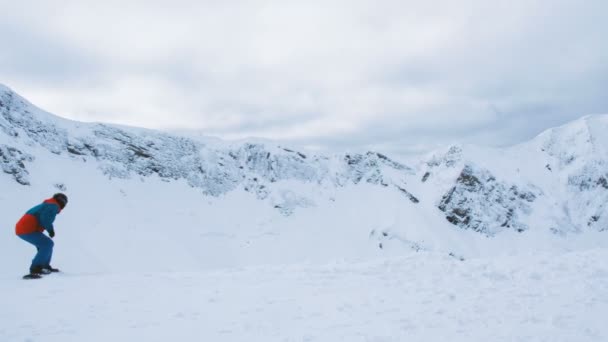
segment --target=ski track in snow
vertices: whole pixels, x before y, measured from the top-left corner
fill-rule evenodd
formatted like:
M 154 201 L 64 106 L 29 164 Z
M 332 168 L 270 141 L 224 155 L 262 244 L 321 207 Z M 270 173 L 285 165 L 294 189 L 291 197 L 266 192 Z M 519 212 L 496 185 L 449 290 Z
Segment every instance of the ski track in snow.
M 3 275 L 0 281 L 0 341 L 348 341 L 608 341 L 608 328 L 605 323 L 608 312 L 608 249 L 560 254 L 536 254 L 461 261 L 427 253 L 356 264 L 338 263 L 322 265 L 263 266 L 188 273 L 128 273 L 106 274 L 55 274 L 40 280 L 25 281 Z

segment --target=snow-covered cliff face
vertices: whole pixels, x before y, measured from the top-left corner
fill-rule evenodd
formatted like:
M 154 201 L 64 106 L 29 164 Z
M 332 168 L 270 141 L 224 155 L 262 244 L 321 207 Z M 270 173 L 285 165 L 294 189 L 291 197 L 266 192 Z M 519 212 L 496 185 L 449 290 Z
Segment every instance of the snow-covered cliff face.
M 521 219 L 531 212 L 530 203 L 534 202 L 537 196 L 533 191 L 520 190 L 517 186 L 498 181 L 489 171 L 482 169 L 476 169 L 467 164 L 457 179 L 451 190 L 443 196 L 438 208 L 445 213 L 448 221 L 460 227 L 470 229 L 491 235 L 503 229 L 513 228 L 520 233 L 529 228 Z
M 605 133 L 608 128 L 608 115 L 585 117 L 561 127 L 548 130 L 529 142 L 503 149 L 485 149 L 472 146 L 452 146 L 445 152 L 436 152 L 421 167 L 422 182 L 435 182 L 435 188 L 442 194 L 440 198 L 436 197 L 438 207 L 454 225 L 492 235 L 507 229 L 513 229 L 522 232 L 535 226 L 561 234 L 588 230 L 601 231 L 608 229 L 606 201 L 608 201 L 608 140 Z
M 204 195 L 217 196 L 239 189 L 253 193 L 259 200 L 265 200 L 275 194 L 272 204 L 287 215 L 297 207 L 309 205 L 311 200 L 294 193 L 281 183 L 295 181 L 319 188 L 334 188 L 363 182 L 385 187 L 401 192 L 415 202 L 415 197 L 406 190 L 405 178 L 415 173 L 412 169 L 379 153 L 349 154 L 338 156 L 321 156 L 304 153 L 283 147 L 257 143 L 246 143 L 237 145 L 225 143 L 209 143 L 150 130 L 123 127 L 101 124 L 86 124 L 67 121 L 41 111 L 7 88 L 0 88 L 0 129 L 4 136 L 0 145 L 0 161 L 4 172 L 10 174 L 20 184 L 29 185 L 27 164 L 35 161 L 35 157 L 25 152 L 35 146 L 43 148 L 56 155 L 66 155 L 74 160 L 97 163 L 99 170 L 110 178 L 126 179 L 139 176 L 145 177 L 155 175 L 166 181 L 185 180 L 190 186 L 201 189 Z
M 608 209 L 606 205 L 608 201 L 608 134 L 606 134 L 608 127 L 608 116 L 591 116 L 582 119 L 565 126 L 548 131 L 537 138 L 535 142 L 539 146 L 546 161 L 545 167 L 549 174 L 547 177 L 558 178 L 559 182 L 556 187 L 563 196 L 563 209 L 565 218 L 575 230 L 584 230 L 588 227 L 599 231 L 608 230 Z
M 470 229 L 488 235 L 493 235 L 502 231 L 510 229 L 519 232 L 523 232 L 530 228 L 527 219 L 532 211 L 532 206 L 538 197 L 542 195 L 542 191 L 531 184 L 515 184 L 511 176 L 506 176 L 502 173 L 495 173 L 491 170 L 497 167 L 490 161 L 500 159 L 504 151 L 496 150 L 492 152 L 486 151 L 485 155 L 466 150 L 461 146 L 451 146 L 446 153 L 438 152 L 431 156 L 423 165 L 421 182 L 434 184 L 435 201 L 438 208 L 449 222 L 463 229 Z
M 531 229 L 549 230 L 560 234 L 587 230 L 602 231 L 608 229 L 608 137 L 608 116 L 587 117 L 565 126 L 547 131 L 532 141 L 506 149 L 486 149 L 469 146 L 453 146 L 444 151 L 437 151 L 414 167 L 407 166 L 388 156 L 376 152 L 324 156 L 267 143 L 241 143 L 214 142 L 142 129 L 102 124 L 88 124 L 68 121 L 39 110 L 8 88 L 0 86 L 0 166 L 4 174 L 22 186 L 31 186 L 37 182 L 30 175 L 29 168 L 39 162 L 37 157 L 44 153 L 44 161 L 69 158 L 71 165 L 92 165 L 109 180 L 156 177 L 166 182 L 185 182 L 192 188 L 200 189 L 202 196 L 218 197 L 237 191 L 246 191 L 287 217 L 301 208 L 315 206 L 319 199 L 333 200 L 340 188 L 361 184 L 376 186 L 390 194 L 397 193 L 413 205 L 418 206 L 421 216 L 440 216 L 455 229 L 472 230 L 491 237 L 505 230 L 524 232 Z

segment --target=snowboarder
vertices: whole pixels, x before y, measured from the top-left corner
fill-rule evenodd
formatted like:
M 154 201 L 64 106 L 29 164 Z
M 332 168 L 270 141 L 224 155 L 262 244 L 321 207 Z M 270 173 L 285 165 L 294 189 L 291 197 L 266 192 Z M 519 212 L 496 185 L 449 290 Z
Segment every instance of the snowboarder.
M 37 253 L 32 262 L 30 269 L 30 274 L 23 278 L 38 278 L 43 274 L 47 274 L 60 271 L 50 266 L 51 261 L 54 243 L 51 239 L 55 236 L 55 232 L 53 224 L 56 216 L 64 209 L 67 204 L 68 200 L 66 195 L 62 193 L 56 193 L 53 197 L 30 209 L 18 222 L 15 230 L 18 237 L 33 245 L 37 248 Z M 43 234 L 44 230 L 47 231 L 50 238 Z

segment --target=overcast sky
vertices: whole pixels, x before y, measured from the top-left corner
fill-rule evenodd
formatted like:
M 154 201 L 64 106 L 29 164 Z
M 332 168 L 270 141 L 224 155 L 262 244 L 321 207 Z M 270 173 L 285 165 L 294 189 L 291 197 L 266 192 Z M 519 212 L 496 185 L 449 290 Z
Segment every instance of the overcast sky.
M 162 129 L 194 129 L 226 139 L 257 137 L 344 148 L 365 148 L 401 152 L 426 149 L 454 142 L 501 145 L 523 141 L 545 129 L 588 114 L 608 113 L 608 0 L 561 0 L 359 1 L 262 1 L 0 1 L 0 81 L 45 110 L 75 120 L 108 122 Z

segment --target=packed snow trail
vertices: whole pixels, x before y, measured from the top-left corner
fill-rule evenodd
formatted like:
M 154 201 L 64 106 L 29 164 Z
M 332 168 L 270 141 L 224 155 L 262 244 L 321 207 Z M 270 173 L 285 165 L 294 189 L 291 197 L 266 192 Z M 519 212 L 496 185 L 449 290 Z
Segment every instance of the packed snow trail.
M 17 274 L 14 278 L 3 277 L 0 281 L 0 341 L 265 341 L 584 341 L 608 341 L 608 327 L 605 323 L 608 307 L 608 250 L 598 249 L 557 255 L 540 254 L 462 261 L 426 253 L 358 264 L 340 263 L 325 265 L 264 266 L 191 273 L 75 274 L 52 274 L 40 280 L 23 281 Z

